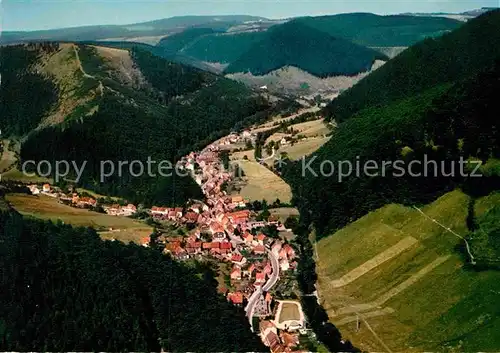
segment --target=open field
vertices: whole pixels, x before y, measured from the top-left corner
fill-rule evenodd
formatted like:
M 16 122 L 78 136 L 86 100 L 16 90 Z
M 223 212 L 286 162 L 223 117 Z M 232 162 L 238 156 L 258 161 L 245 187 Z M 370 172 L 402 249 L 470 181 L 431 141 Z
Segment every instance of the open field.
M 331 137 L 318 137 L 316 138 L 310 138 L 298 141 L 293 145 L 287 145 L 280 148 L 279 152 L 285 152 L 291 160 L 297 160 L 305 156 L 307 156 L 313 153 L 330 140 Z
M 298 209 L 294 208 L 287 207 L 283 207 L 281 208 L 277 208 L 269 209 L 269 211 L 272 216 L 276 216 L 283 224 L 289 216 L 295 216 L 297 217 L 300 215 Z
M 290 320 L 299 321 L 301 317 L 298 303 L 284 302 L 282 306 L 278 320 L 279 324 Z
M 302 123 L 296 124 L 289 127 L 299 134 L 309 137 L 322 136 L 327 134 L 331 131 L 322 118 L 317 120 L 309 121 Z
M 98 53 L 107 63 L 113 71 L 113 74 L 116 75 L 120 82 L 131 85 L 136 88 L 140 88 L 146 86 L 148 83 L 140 71 L 136 66 L 133 61 L 128 50 L 97 46 L 91 46 L 96 49 Z
M 275 199 L 279 199 L 283 202 L 290 203 L 292 195 L 290 186 L 278 176 L 262 165 L 256 162 L 242 160 L 237 162 L 243 170 L 245 174 L 244 178 L 247 183 L 241 190 L 240 195 L 251 201 L 260 200 L 267 200 L 270 204 L 277 200 Z
M 2 180 L 11 180 L 18 181 L 24 183 L 48 183 L 52 182 L 52 180 L 47 178 L 38 176 L 36 175 L 32 176 L 25 174 L 21 171 L 16 168 L 11 168 L 8 172 L 2 173 Z
M 97 230 L 106 230 L 103 234 L 103 238 L 109 239 L 113 238 L 127 242 L 131 240 L 138 241 L 143 236 L 151 234 L 152 228 L 144 224 L 129 218 L 113 216 L 94 212 L 84 209 L 80 209 L 61 204 L 55 199 L 44 195 L 36 196 L 21 194 L 7 194 L 6 199 L 17 211 L 26 216 L 30 216 L 46 220 L 60 221 L 77 226 L 89 226 L 93 227 Z M 111 227 L 113 231 L 108 231 Z
M 107 196 L 96 193 L 93 191 L 86 189 L 81 188 L 77 188 L 76 190 L 79 194 L 84 193 L 85 193 L 92 196 L 93 198 L 97 199 L 102 198 L 106 198 Z M 120 198 L 116 197 L 109 197 L 113 200 L 117 200 L 116 201 L 120 200 Z
M 334 234 L 319 241 L 317 245 L 318 259 L 317 264 L 319 295 L 332 323 L 337 325 L 345 337 L 362 350 L 371 351 L 386 351 L 384 344 L 393 351 L 436 351 L 451 347 L 461 351 L 491 351 L 500 348 L 500 337 L 495 333 L 500 324 L 500 309 L 497 304 L 500 291 L 500 271 L 475 272 L 465 268 L 462 257 L 455 248 L 461 243 L 459 239 L 425 217 L 416 210 L 399 205 L 388 205 L 351 224 Z M 459 234 L 466 235 L 469 197 L 458 190 L 445 195 L 431 204 L 423 208 L 423 212 Z M 500 200 L 498 193 L 476 201 L 475 215 L 484 212 Z M 351 280 L 339 283 L 340 278 L 351 273 Z M 361 326 L 358 332 L 354 318 L 360 317 Z M 407 244 L 408 239 L 416 239 Z
M 266 131 L 276 127 L 277 124 L 291 120 L 303 114 L 313 112 L 317 112 L 321 109 L 318 107 L 310 107 L 312 108 L 307 108 L 301 109 L 296 113 L 286 117 L 278 116 L 274 117 L 269 121 L 260 125 L 256 126 L 250 130 L 253 133 L 257 133 Z
M 248 159 L 250 161 L 255 161 L 255 150 L 253 149 L 251 150 L 235 152 L 234 152 L 230 155 L 230 159 L 233 160 L 243 160 L 245 155 Z

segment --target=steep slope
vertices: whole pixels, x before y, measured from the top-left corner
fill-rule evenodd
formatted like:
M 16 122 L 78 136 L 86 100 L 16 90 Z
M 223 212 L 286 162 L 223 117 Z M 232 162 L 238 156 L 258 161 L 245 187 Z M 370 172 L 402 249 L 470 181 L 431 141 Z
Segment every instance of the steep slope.
M 27 108 L 35 110 L 18 121 L 9 115 L 1 115 L 2 126 L 10 123 L 7 133 L 22 138 L 20 160 L 48 161 L 68 160 L 87 164 L 79 184 L 101 193 L 124 197 L 135 203 L 181 204 L 188 198 L 201 196 L 199 188 L 189 177 L 171 176 L 161 177 L 158 173 L 158 163 L 165 160 L 175 164 L 176 159 L 188 151 L 198 148 L 250 120 L 265 117 L 267 110 L 272 108 L 266 101 L 240 84 L 216 75 L 164 60 L 140 49 L 132 49 L 130 53 L 123 50 L 99 48 L 83 45 L 73 46 L 71 60 L 61 61 L 50 59 L 67 52 L 66 46 L 48 45 L 46 51 L 40 45 L 4 48 L 2 59 L 10 57 L 11 66 L 2 66 L 2 75 L 7 74 L 13 77 L 23 72 L 34 73 L 45 59 L 58 64 L 53 70 L 60 72 L 72 72 L 71 77 L 78 80 L 74 86 L 67 86 L 68 80 L 59 80 L 48 71 L 42 76 L 46 81 L 39 90 L 52 88 L 58 99 L 51 104 L 30 106 L 27 102 L 23 103 Z M 126 166 L 120 173 L 116 168 L 114 174 L 107 179 L 102 178 L 102 161 L 142 161 L 146 167 L 148 157 L 155 161 L 152 172 L 139 173 Z M 20 100 L 13 92 L 27 91 L 29 86 L 19 86 L 2 84 L 2 109 L 7 112 L 15 112 Z M 75 101 L 71 97 L 88 97 L 81 104 L 71 105 L 72 109 L 64 110 L 60 120 L 48 120 L 54 110 L 61 111 L 58 107 Z M 15 67 L 19 53 L 32 53 L 34 64 L 30 67 Z M 67 178 L 75 179 L 73 174 Z M 75 64 L 75 52 L 78 57 Z
M 393 351 L 496 351 L 500 345 L 500 338 L 497 334 L 500 323 L 496 296 L 500 290 L 500 272 L 495 270 L 475 271 L 463 263 L 468 257 L 455 249 L 463 247 L 463 242 L 451 232 L 464 236 L 468 234 L 468 219 L 472 217 L 480 220 L 487 214 L 498 208 L 499 194 L 495 193 L 477 200 L 474 207 L 469 206 L 473 200 L 462 192 L 457 190 L 447 194 L 430 204 L 421 207 L 423 214 L 413 208 L 390 204 L 367 215 L 317 243 L 319 295 L 332 321 L 347 339 L 360 348 L 367 351 L 384 351 L 381 341 Z M 496 227 L 500 226 L 499 218 L 495 218 Z M 356 323 L 359 318 L 361 324 L 358 331 Z M 483 252 L 472 252 L 478 256 Z
M 182 49 L 182 53 L 206 62 L 213 62 L 226 64 L 234 62 L 247 52 L 252 46 L 262 40 L 266 36 L 266 32 L 252 32 L 250 33 L 237 33 L 233 34 L 229 33 L 225 34 L 210 35 L 202 37 L 186 46 Z
M 212 28 L 194 28 L 188 29 L 179 33 L 174 34 L 170 36 L 163 38 L 156 46 L 164 50 L 165 53 L 169 53 L 174 54 L 180 51 L 187 45 L 193 41 L 203 36 L 211 34 L 215 32 Z
M 329 106 L 328 113 L 339 120 L 344 120 L 359 111 L 372 106 L 383 106 L 418 93 L 437 85 L 454 81 L 475 73 L 488 67 L 492 67 L 495 61 L 500 55 L 500 10 L 489 12 L 469 22 L 456 30 L 437 39 L 428 39 L 413 46 L 396 57 L 379 70 L 360 82 L 352 89 L 344 93 Z
M 460 159 L 477 158 L 483 161 L 500 157 L 497 116 L 500 112 L 494 92 L 500 89 L 500 64 L 494 69 L 455 84 L 436 87 L 416 96 L 405 99 L 383 108 L 366 109 L 338 126 L 330 141 L 306 160 L 288 166 L 285 172 L 285 179 L 291 183 L 295 200 L 303 212 L 307 212 L 309 221 L 313 222 L 322 236 L 349 223 L 370 211 L 392 202 L 407 204 L 430 201 L 457 185 L 462 185 L 467 191 L 480 194 L 500 187 L 498 175 L 480 178 L 467 178 L 459 168 Z
M 255 75 L 263 75 L 285 66 L 295 66 L 316 76 L 322 77 L 338 75 L 354 75 L 369 70 L 376 59 L 387 59 L 384 55 L 375 51 L 352 43 L 344 39 L 336 38 L 301 23 L 290 22 L 279 26 L 274 27 L 267 31 L 265 38 L 257 43 L 237 60 L 229 65 L 225 73 L 249 72 Z
M 233 306 L 222 296 L 218 294 L 211 270 L 202 265 L 188 267 L 164 255 L 158 249 L 148 249 L 141 246 L 101 240 L 95 230 L 23 218 L 14 212 L 0 212 L 0 265 L 2 294 L 0 298 L 0 349 L 7 351 L 176 351 L 231 352 L 266 351 L 258 337 L 252 333 L 242 310 Z M 217 340 L 212 339 L 214 330 L 219 333 Z
M 381 16 L 369 13 L 352 13 L 350 14 L 342 14 L 331 16 L 307 17 L 297 19 L 293 21 L 305 24 L 312 27 L 334 36 L 346 39 L 363 46 L 386 47 L 408 47 L 426 38 L 439 36 L 460 26 L 461 22 L 451 19 L 432 17 L 420 17 L 400 15 Z

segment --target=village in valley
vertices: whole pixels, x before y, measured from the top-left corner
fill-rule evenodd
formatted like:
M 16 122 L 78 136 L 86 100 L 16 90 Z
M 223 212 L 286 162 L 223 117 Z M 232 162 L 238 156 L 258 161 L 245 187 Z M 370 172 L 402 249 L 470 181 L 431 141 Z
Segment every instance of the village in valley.
M 298 297 L 300 293 L 296 279 L 298 255 L 290 242 L 292 230 L 285 227 L 284 222 L 266 210 L 256 210 L 242 195 L 226 192 L 227 186 L 237 178 L 237 168 L 224 166 L 220 157 L 221 151 L 234 144 L 255 143 L 255 135 L 246 130 L 239 134 L 233 133 L 211 144 L 199 152 L 192 152 L 178 162 L 177 167 L 189 173 L 201 188 L 206 200 L 191 200 L 186 206 L 173 208 L 157 206 L 147 210 L 131 204 L 106 203 L 101 205 L 95 198 L 75 192 L 67 194 L 48 184 L 30 185 L 29 189 L 33 195 L 41 194 L 58 199 L 62 203 L 79 208 L 86 208 L 113 216 L 129 217 L 145 211 L 155 223 L 179 230 L 178 234 L 157 232 L 153 235 L 141 238 L 140 245 L 160 247 L 174 258 L 181 261 L 199 261 L 211 263 L 217 270 L 218 291 L 232 303 L 243 308 L 253 331 L 259 333 L 263 342 L 273 353 L 304 351 L 310 339 L 315 339 L 314 333 L 306 328 L 306 320 Z

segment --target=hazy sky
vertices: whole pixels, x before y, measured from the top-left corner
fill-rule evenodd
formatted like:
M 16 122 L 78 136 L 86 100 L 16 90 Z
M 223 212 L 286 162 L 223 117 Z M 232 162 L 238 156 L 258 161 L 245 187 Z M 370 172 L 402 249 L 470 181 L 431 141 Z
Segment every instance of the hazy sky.
M 2 10 L 0 14 L 2 30 L 23 30 L 46 29 L 86 25 L 107 24 L 126 24 L 182 15 L 211 15 L 244 14 L 261 16 L 271 18 L 282 18 L 306 15 L 319 15 L 352 12 L 371 12 L 381 14 L 387 14 L 407 12 L 459 12 L 484 7 L 499 7 L 500 0 L 343 0 L 191 0 L 41 0 L 0 0 Z

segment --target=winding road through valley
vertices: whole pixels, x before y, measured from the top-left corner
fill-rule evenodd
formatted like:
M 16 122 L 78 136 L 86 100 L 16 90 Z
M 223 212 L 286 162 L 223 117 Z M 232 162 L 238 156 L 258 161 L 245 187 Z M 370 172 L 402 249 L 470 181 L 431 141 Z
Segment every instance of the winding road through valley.
M 252 318 L 257 304 L 260 297 L 263 293 L 269 291 L 277 282 L 279 278 L 279 264 L 277 255 L 270 250 L 266 250 L 272 266 L 272 271 L 271 275 L 266 283 L 262 286 L 258 287 L 252 294 L 249 299 L 246 308 L 245 306 L 246 315 L 249 321 L 251 326 L 251 330 L 254 331 Z

